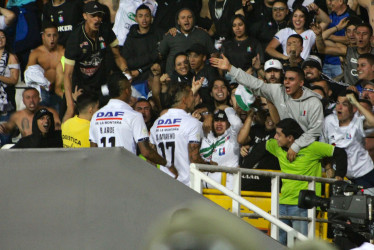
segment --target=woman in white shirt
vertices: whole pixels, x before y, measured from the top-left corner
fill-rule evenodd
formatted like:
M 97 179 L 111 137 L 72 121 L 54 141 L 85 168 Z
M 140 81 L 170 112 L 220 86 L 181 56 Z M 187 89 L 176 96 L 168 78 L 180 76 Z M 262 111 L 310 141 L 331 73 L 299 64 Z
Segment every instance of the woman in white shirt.
M 303 39 L 303 50 L 301 54 L 302 59 L 306 59 L 309 55 L 311 50 L 315 43 L 316 36 L 314 32 L 309 28 L 311 23 L 311 18 L 306 7 L 300 6 L 296 7 L 294 11 L 291 16 L 290 27 L 285 28 L 278 31 L 268 45 L 265 52 L 273 58 L 284 60 L 288 60 L 289 56 L 286 51 L 287 40 L 290 35 L 297 34 L 301 35 Z M 282 45 L 283 54 L 276 50 L 279 45 Z M 318 9 L 318 13 L 323 11 Z

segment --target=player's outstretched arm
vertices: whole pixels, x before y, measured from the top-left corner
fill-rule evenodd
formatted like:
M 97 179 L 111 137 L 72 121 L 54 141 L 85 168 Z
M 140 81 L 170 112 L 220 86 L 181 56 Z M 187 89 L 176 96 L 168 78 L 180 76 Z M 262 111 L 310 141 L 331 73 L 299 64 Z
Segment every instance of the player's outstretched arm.
M 211 162 L 207 162 L 201 158 L 199 151 L 200 151 L 200 144 L 198 143 L 189 143 L 188 145 L 189 159 L 191 163 L 206 164 L 218 165 L 216 164 L 218 163 Z
M 156 164 L 159 164 L 165 166 L 167 163 L 166 159 L 165 159 L 162 157 L 153 149 L 151 147 L 148 140 L 144 141 L 138 142 L 138 144 L 141 154 L 148 160 Z

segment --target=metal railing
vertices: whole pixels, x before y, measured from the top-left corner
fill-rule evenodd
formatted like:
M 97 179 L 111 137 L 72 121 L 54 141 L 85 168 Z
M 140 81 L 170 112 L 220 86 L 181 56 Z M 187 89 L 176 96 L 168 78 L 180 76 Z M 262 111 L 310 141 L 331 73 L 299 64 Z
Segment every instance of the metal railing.
M 279 194 L 280 178 L 304 181 L 308 181 L 308 190 L 315 190 L 315 182 L 326 183 L 332 183 L 336 181 L 333 179 L 309 176 L 303 176 L 278 172 L 271 172 L 258 170 L 226 167 L 201 164 L 191 164 L 190 167 L 191 188 L 202 194 L 202 181 L 206 182 L 226 195 L 232 198 L 232 212 L 241 218 L 240 207 L 241 204 L 251 210 L 259 216 L 267 220 L 271 223 L 271 237 L 278 241 L 279 237 L 279 227 L 287 233 L 287 242 L 288 247 L 292 247 L 294 245 L 295 239 L 301 240 L 314 239 L 316 227 L 316 208 L 308 209 L 308 218 L 294 217 L 290 217 L 290 219 L 303 220 L 308 220 L 308 238 L 288 225 L 279 220 Z M 271 214 L 265 211 L 241 197 L 241 174 L 251 174 L 268 177 L 271 177 Z M 201 171 L 210 172 L 224 172 L 233 174 L 233 189 L 232 191 L 209 177 Z

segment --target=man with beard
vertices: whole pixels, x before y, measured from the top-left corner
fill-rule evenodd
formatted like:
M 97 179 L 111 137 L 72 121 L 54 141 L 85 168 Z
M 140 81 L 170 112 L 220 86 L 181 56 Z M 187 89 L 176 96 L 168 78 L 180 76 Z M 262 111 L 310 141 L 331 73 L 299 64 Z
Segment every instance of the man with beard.
M 47 24 L 43 28 L 42 34 L 42 38 L 43 44 L 38 47 L 31 52 L 28 61 L 27 68 L 34 65 L 40 65 L 44 71 L 44 75 L 47 80 L 51 83 L 50 91 L 48 92 L 43 88 L 41 89 L 43 102 L 44 103 L 49 106 L 56 104 L 57 100 L 52 100 L 55 96 L 55 94 L 62 98 L 63 94 L 61 87 L 59 88 L 55 88 L 56 78 L 56 70 L 57 66 L 61 60 L 61 58 L 64 54 L 64 50 L 63 46 L 58 44 L 59 36 L 57 28 L 51 23 Z
M 316 82 L 327 81 L 329 90 L 327 90 L 326 94 L 334 100 L 336 100 L 338 93 L 345 89 L 348 85 L 340 82 L 339 83 L 331 79 L 327 76 L 323 74 L 322 69 L 322 64 L 321 60 L 318 56 L 312 55 L 311 55 L 302 63 L 302 68 L 304 72 L 307 86 L 315 85 L 319 83 Z
M 192 44 L 197 43 L 204 45 L 207 50 L 209 54 L 216 52 L 214 45 L 212 41 L 207 32 L 200 29 L 194 27 L 195 23 L 195 18 L 192 11 L 188 9 L 184 8 L 179 11 L 176 16 L 176 24 L 177 32 L 175 36 L 168 33 L 164 37 L 160 44 L 160 52 L 163 59 L 166 59 L 166 73 L 170 75 L 172 74 L 174 67 L 174 58 L 177 53 L 182 52 L 191 47 Z
M 267 61 L 266 60 L 264 67 L 265 82 L 268 83 L 279 83 L 283 81 L 283 67 L 280 61 L 276 59 L 271 59 Z

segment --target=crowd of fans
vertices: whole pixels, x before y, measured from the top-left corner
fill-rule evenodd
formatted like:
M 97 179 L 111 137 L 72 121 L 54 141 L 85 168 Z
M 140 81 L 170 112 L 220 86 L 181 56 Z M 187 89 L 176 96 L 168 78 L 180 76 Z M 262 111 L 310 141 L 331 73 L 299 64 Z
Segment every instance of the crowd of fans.
M 374 143 L 372 138 L 374 123 L 374 61 L 372 7 L 367 0 L 287 0 L 158 0 L 124 0 L 116 1 L 46 0 L 42 3 L 31 0 L 9 0 L 0 11 L 0 113 L 1 145 L 10 143 L 18 131 L 22 137 L 13 148 L 32 147 L 108 147 L 121 146 L 155 164 L 161 165 L 160 169 L 187 185 L 189 181 L 189 163 L 198 163 L 258 169 L 280 169 L 285 172 L 307 175 L 322 175 L 320 159 L 328 157 L 322 163 L 328 177 L 339 179 L 346 178 L 369 189 L 374 186 Z M 243 190 L 270 190 L 270 180 L 251 175 L 242 175 Z M 25 109 L 15 110 L 15 85 L 22 80 L 26 85 L 22 95 Z M 295 198 L 283 196 L 284 204 L 294 206 Z M 223 181 L 220 174 L 207 173 L 219 182 Z M 225 186 L 232 188 L 232 177 L 227 175 Z

